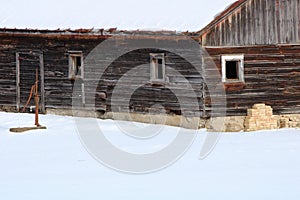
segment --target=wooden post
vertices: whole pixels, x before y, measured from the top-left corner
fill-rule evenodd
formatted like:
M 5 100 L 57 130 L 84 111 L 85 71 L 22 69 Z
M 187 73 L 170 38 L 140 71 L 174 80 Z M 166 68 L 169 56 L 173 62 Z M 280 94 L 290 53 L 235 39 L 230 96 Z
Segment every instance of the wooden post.
M 40 83 L 41 91 L 41 109 L 42 113 L 45 113 L 45 96 L 44 92 L 45 94 L 44 90 L 45 92 L 44 85 L 44 65 L 43 52 L 41 52 L 39 56 L 40 62 L 40 81 L 41 85 Z
M 16 54 L 16 109 L 18 113 L 20 110 L 20 56 L 18 52 Z
M 203 103 L 202 101 L 203 107 L 203 112 L 202 117 L 206 118 L 207 117 L 206 108 L 205 102 L 206 98 L 206 86 L 205 82 L 203 82 L 202 87 L 202 95 Z
M 38 88 L 38 68 L 36 68 L 36 75 L 35 90 L 35 94 L 34 98 L 35 106 L 35 125 L 39 127 L 40 126 L 42 126 L 39 123 L 38 117 L 39 111 L 39 103 Z

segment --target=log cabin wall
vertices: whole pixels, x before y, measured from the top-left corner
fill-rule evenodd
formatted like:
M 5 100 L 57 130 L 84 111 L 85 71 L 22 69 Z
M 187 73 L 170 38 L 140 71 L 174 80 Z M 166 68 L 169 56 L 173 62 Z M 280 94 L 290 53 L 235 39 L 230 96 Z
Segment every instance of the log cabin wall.
M 34 53 L 38 52 L 43 54 L 44 68 L 44 73 L 45 105 L 48 108 L 70 108 L 72 101 L 71 99 L 73 86 L 73 82 L 68 78 L 69 68 L 68 51 L 82 51 L 84 57 L 96 46 L 107 38 L 107 36 L 90 35 L 78 34 L 67 35 L 56 33 L 41 33 L 37 31 L 33 33 L 26 31 L 26 33 L 21 33 L 17 30 L 13 30 L 13 33 L 0 33 L 0 92 L 0 105 L 7 107 L 16 107 L 16 53 L 20 53 L 20 71 L 21 81 L 20 85 L 21 93 L 21 105 L 23 107 L 29 95 L 31 86 L 35 83 L 35 70 L 39 65 L 39 60 Z M 31 105 L 33 105 L 33 99 Z
M 223 83 L 226 90 L 227 106 L 227 116 L 242 115 L 246 115 L 247 111 L 247 108 L 251 108 L 255 103 L 264 103 L 272 106 L 275 114 L 300 114 L 300 45 L 263 45 L 261 46 L 227 47 L 207 47 L 206 49 L 214 61 L 219 71 L 218 73 L 221 73 L 221 56 L 231 54 L 244 54 L 244 75 L 245 79 L 244 83 Z M 210 99 L 206 98 L 206 106 L 209 110 L 210 104 Z M 209 67 L 206 71 L 210 71 Z
M 16 52 L 20 53 L 20 63 L 21 82 L 21 107 L 25 104 L 26 100 L 29 95 L 30 88 L 34 83 L 34 76 L 35 70 L 39 63 L 38 56 L 31 54 L 34 52 L 42 53 L 44 66 L 44 85 L 45 107 L 56 109 L 71 109 L 74 81 L 69 79 L 69 51 L 82 52 L 84 59 L 100 43 L 111 37 L 111 35 L 96 35 L 85 33 L 54 33 L 47 31 L 11 30 L 0 32 L 0 98 L 0 105 L 14 107 L 16 106 Z M 125 89 L 119 95 L 117 101 L 118 112 L 126 111 L 129 107 L 130 112 L 156 114 L 162 111 L 161 107 L 154 106 L 159 103 L 166 109 L 162 110 L 168 114 L 182 115 L 182 106 L 186 107 L 185 114 L 192 116 L 202 116 L 204 112 L 202 93 L 203 79 L 201 73 L 193 68 L 193 66 L 183 58 L 171 52 L 157 49 L 139 49 L 128 53 L 118 58 L 108 67 L 100 80 L 83 80 L 86 86 L 88 86 L 88 81 L 94 82 L 98 82 L 95 105 L 88 105 L 89 99 L 85 99 L 86 107 L 95 106 L 98 111 L 104 112 L 111 111 L 111 98 L 113 91 L 119 80 L 126 72 L 141 64 L 150 64 L 150 53 L 164 53 L 165 65 L 173 69 L 181 75 L 175 74 L 171 72 L 166 68 L 166 78 L 167 82 L 164 84 L 154 84 L 150 82 L 150 66 L 146 71 L 144 75 L 138 74 L 132 74 L 130 81 L 122 86 Z M 140 86 L 132 95 L 128 105 L 123 97 L 136 87 L 136 81 L 143 78 L 149 80 L 149 83 Z M 199 105 L 197 107 L 188 104 L 190 96 L 186 87 L 186 83 L 190 84 L 196 94 Z M 159 43 L 165 41 L 156 37 L 152 41 Z M 178 98 L 183 99 L 186 105 L 180 105 Z M 91 68 L 86 70 L 93 72 L 95 66 L 91 66 Z M 201 55 L 193 55 L 201 60 Z M 90 92 L 88 87 L 85 90 L 86 93 Z M 195 52 L 190 52 L 190 54 L 195 54 Z M 186 51 L 190 51 L 187 47 Z
M 228 116 L 242 115 L 246 115 L 247 109 L 252 107 L 255 103 L 264 103 L 273 107 L 275 114 L 300 114 L 300 89 L 299 91 L 300 71 L 300 0 L 238 0 L 228 7 L 222 12 L 210 23 L 199 32 L 199 41 L 213 59 L 218 69 L 218 73 L 224 74 L 224 64 L 222 69 L 222 56 L 243 56 L 244 62 L 244 79 L 234 83 L 222 80 L 226 91 L 227 104 L 227 108 L 220 107 L 220 109 L 225 109 Z M 209 113 L 211 105 L 211 99 L 206 97 L 205 105 Z M 208 65 L 206 69 L 206 77 L 210 77 L 211 70 Z M 218 91 L 210 95 L 218 96 Z
M 146 113 L 159 114 L 163 113 L 171 115 L 202 116 L 204 115 L 203 108 L 203 78 L 201 72 L 196 70 L 193 65 L 180 56 L 168 51 L 157 49 L 138 49 L 123 55 L 114 61 L 105 71 L 98 85 L 97 92 L 105 92 L 107 95 L 107 99 L 105 103 L 107 111 L 128 112 L 126 111 L 137 113 Z M 152 53 L 160 53 L 164 54 L 166 69 L 165 71 L 166 81 L 161 83 L 151 82 L 150 78 L 149 55 Z M 116 86 L 120 89 L 118 95 L 113 97 L 117 105 L 114 105 L 116 110 L 111 108 L 112 104 L 111 98 Z M 96 98 L 96 107 L 103 108 L 103 103 L 100 98 Z M 128 72 L 136 67 L 142 65 L 146 66 L 140 70 L 137 70 L 131 74 Z M 196 97 L 198 102 L 198 107 L 191 103 L 191 97 Z M 119 81 L 124 75 L 127 77 L 125 81 Z M 187 88 L 187 84 L 191 86 L 193 91 Z M 200 55 L 194 55 L 194 57 L 201 59 Z M 127 101 L 128 97 L 130 97 L 129 104 Z M 157 43 L 162 42 L 158 40 Z M 195 52 L 191 52 L 190 55 L 194 53 Z

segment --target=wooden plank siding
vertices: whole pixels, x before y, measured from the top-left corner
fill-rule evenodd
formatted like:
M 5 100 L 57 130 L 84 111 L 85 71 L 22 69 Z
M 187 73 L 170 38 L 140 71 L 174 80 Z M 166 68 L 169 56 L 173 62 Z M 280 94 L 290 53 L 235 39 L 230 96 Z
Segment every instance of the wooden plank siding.
M 217 20 L 200 31 L 200 40 L 203 46 L 233 46 L 252 45 L 275 44 L 285 44 L 300 43 L 300 0 L 246 0 L 228 14 Z
M 227 107 L 221 106 L 222 100 L 220 100 L 220 111 L 226 110 L 228 116 L 241 115 L 246 115 L 247 109 L 252 107 L 255 103 L 265 103 L 272 106 L 275 114 L 287 114 L 300 113 L 300 11 L 300 0 L 238 0 L 219 14 L 216 18 L 199 32 L 199 41 L 207 51 L 213 60 L 218 69 L 214 71 L 207 65 L 205 70 L 206 78 L 215 79 L 211 74 L 221 73 L 222 69 L 221 62 L 222 55 L 244 54 L 244 82 L 236 83 L 224 83 L 224 88 L 226 91 Z M 215 96 L 217 100 L 219 91 L 206 91 L 205 106 L 209 114 L 211 107 L 211 97 Z M 215 77 L 216 81 L 221 79 L 219 77 Z
M 17 77 L 16 67 L 17 61 L 20 65 L 20 96 L 21 105 L 23 106 L 29 96 L 30 89 L 35 81 L 35 69 L 40 66 L 40 64 L 44 65 L 44 74 L 41 74 L 40 78 L 44 78 L 44 86 L 39 86 L 40 89 L 44 87 L 45 93 L 40 95 L 45 96 L 45 105 L 49 108 L 62 108 L 71 106 L 72 83 L 68 78 L 68 50 L 75 50 L 82 51 L 85 56 L 98 44 L 106 38 L 95 36 L 85 37 L 87 36 L 76 36 L 72 35 L 68 36 L 63 35 L 41 34 L 17 34 L 1 33 L 0 38 L 0 105 L 5 106 L 16 106 L 16 75 Z M 19 53 L 20 57 L 18 61 L 16 60 L 16 53 Z M 37 55 L 33 52 L 40 52 L 44 55 Z
M 252 107 L 255 103 L 265 103 L 272 106 L 275 114 L 283 114 L 300 113 L 300 45 L 257 45 L 259 46 L 231 47 L 207 47 L 206 49 L 211 57 L 214 61 L 219 71 L 218 73 L 221 73 L 221 56 L 224 54 L 244 54 L 244 69 L 245 83 L 229 84 L 224 84 L 226 91 L 227 107 L 225 108 L 220 107 L 220 109 L 227 109 L 227 116 L 234 115 L 245 115 L 247 109 Z M 209 110 L 210 104 L 210 98 L 206 98 L 205 103 L 208 110 Z M 210 71 L 209 67 L 205 71 Z M 205 73 L 209 76 L 208 72 Z
M 118 102 L 117 111 L 124 112 L 128 110 L 128 105 L 130 111 L 138 113 L 149 113 L 147 112 L 158 113 L 163 111 L 154 105 L 160 104 L 164 107 L 166 114 L 175 114 L 179 115 L 183 114 L 182 110 L 185 109 L 184 111 L 185 115 L 194 116 L 203 116 L 203 103 L 202 92 L 203 80 L 201 72 L 195 70 L 194 66 L 179 56 L 171 52 L 155 49 L 139 49 L 123 55 L 114 61 L 105 71 L 102 78 L 99 82 L 98 89 L 100 91 L 106 90 L 107 96 L 107 110 L 111 112 L 111 102 L 112 94 L 116 85 L 124 89 L 119 92 L 117 101 Z M 166 83 L 158 84 L 153 84 L 150 82 L 149 53 L 164 53 L 165 57 L 166 71 L 166 75 L 167 79 Z M 191 85 L 197 97 L 199 105 L 198 107 L 190 103 L 190 99 L 193 95 L 187 87 L 187 83 Z M 140 65 L 145 65 L 146 67 L 131 74 L 127 72 Z M 126 80 L 121 82 L 118 81 L 126 74 Z M 129 106 L 127 101 L 129 95 L 130 99 Z M 190 52 L 190 55 L 194 54 L 196 52 Z M 195 59 L 200 56 L 194 55 Z M 98 107 L 99 102 L 95 101 Z M 176 70 L 175 74 L 172 70 Z
M 98 84 L 96 92 L 107 94 L 107 98 L 96 98 L 95 105 L 90 105 L 91 99 L 86 99 L 85 104 L 87 108 L 96 106 L 96 110 L 107 111 L 111 111 L 111 100 L 113 91 L 119 80 L 124 74 L 135 67 L 144 64 L 149 66 L 144 74 L 132 74 L 130 81 L 120 86 L 124 88 L 116 100 L 119 113 L 129 109 L 133 112 L 145 113 L 150 112 L 162 112 L 153 105 L 160 104 L 164 107 L 167 114 L 182 114 L 182 107 L 186 107 L 185 114 L 195 116 L 202 116 L 204 112 L 203 109 L 203 100 L 202 96 L 203 78 L 200 72 L 194 69 L 192 65 L 180 56 L 168 51 L 155 49 L 139 49 L 123 55 L 115 60 L 105 71 L 101 79 L 89 80 L 82 80 L 85 86 L 86 96 L 96 91 L 90 91 L 89 84 Z M 109 36 L 105 36 L 82 34 L 83 35 L 43 33 L 39 34 L 25 33 L 0 33 L 0 105 L 9 106 L 16 106 L 16 74 L 16 65 L 18 61 L 20 65 L 20 80 L 21 106 L 25 103 L 30 91 L 30 87 L 34 84 L 35 70 L 38 65 L 43 62 L 44 68 L 44 74 L 40 77 L 44 79 L 44 86 L 38 87 L 44 89 L 45 104 L 46 108 L 72 109 L 72 97 L 74 82 L 69 79 L 69 64 L 68 51 L 82 51 L 84 58 L 99 44 L 109 38 Z M 166 69 L 167 84 L 157 84 L 159 85 L 149 83 L 141 86 L 132 94 L 129 104 L 126 101 L 125 96 L 135 88 L 139 82 L 139 80 L 146 79 L 150 81 L 150 53 L 164 53 L 166 66 L 175 70 L 181 77 Z M 189 104 L 189 99 L 191 94 L 187 93 L 186 83 L 190 84 L 196 93 L 199 104 L 197 107 Z M 191 56 L 201 59 L 201 56 L 190 50 L 188 49 L 180 49 Z M 161 43 L 166 41 L 150 34 L 149 38 L 153 38 L 153 42 Z M 38 56 L 29 54 L 37 51 L 42 53 L 43 61 L 40 61 Z M 91 66 L 86 72 L 91 72 L 96 71 L 95 66 Z M 21 59 L 16 61 L 16 53 L 20 53 Z M 180 104 L 178 99 L 183 99 L 186 105 Z M 114 54 L 110 55 L 105 59 L 110 60 Z M 173 40 L 172 35 L 168 39 Z M 175 39 L 179 43 L 182 41 Z M 26 55 L 21 53 L 26 51 Z M 121 43 L 127 42 L 122 40 Z

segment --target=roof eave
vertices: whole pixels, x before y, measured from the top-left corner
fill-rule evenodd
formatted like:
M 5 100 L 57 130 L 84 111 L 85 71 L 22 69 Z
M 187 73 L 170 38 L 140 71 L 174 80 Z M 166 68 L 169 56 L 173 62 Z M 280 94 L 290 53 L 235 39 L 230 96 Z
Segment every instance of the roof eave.
M 223 11 L 217 16 L 207 25 L 204 28 L 197 32 L 201 37 L 205 32 L 207 32 L 208 31 L 217 24 L 229 15 L 231 14 L 237 9 L 244 5 L 248 0 L 238 0 L 230 5 Z

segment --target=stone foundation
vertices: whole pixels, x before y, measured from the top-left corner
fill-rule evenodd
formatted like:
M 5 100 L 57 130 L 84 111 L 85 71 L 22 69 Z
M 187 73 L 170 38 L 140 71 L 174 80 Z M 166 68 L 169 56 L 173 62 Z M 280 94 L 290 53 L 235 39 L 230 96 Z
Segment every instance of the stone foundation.
M 206 120 L 198 117 L 187 117 L 176 115 L 154 115 L 134 113 L 116 113 L 108 112 L 104 114 L 101 114 L 97 112 L 86 111 L 82 110 L 52 109 L 47 109 L 47 114 L 56 114 L 61 115 L 72 116 L 74 115 L 80 117 L 90 117 L 94 118 L 96 117 L 102 119 L 110 119 L 124 121 L 131 121 L 143 123 L 160 124 L 181 127 L 189 129 L 196 129 L 205 128 Z
M 51 109 L 49 107 L 46 111 L 47 114 L 55 114 L 60 115 L 73 116 L 73 112 L 76 112 L 75 116 L 88 117 L 96 117 L 102 119 L 110 119 L 126 121 L 132 121 L 144 123 L 161 124 L 182 127 L 190 129 L 202 128 L 206 128 L 211 132 L 215 131 L 220 132 L 232 132 L 251 131 L 266 130 L 284 128 L 300 128 L 300 114 L 280 115 L 273 115 L 272 108 L 263 104 L 256 104 L 252 108 L 248 110 L 248 116 L 240 116 L 220 117 L 209 119 L 202 119 L 195 117 L 186 117 L 175 115 L 166 115 L 162 117 L 161 115 L 149 115 L 134 113 L 126 114 L 128 113 L 114 113 L 110 112 L 103 114 L 96 112 L 84 111 L 82 110 L 74 111 L 70 109 Z M 3 109 L 5 107 L 0 107 L 2 111 L 16 112 L 12 108 L 8 107 Z
M 280 116 L 280 128 L 300 128 L 300 116 L 299 114 L 295 114 L 293 115 L 284 115 Z
M 10 106 L 0 105 L 0 111 L 9 112 L 15 112 L 13 113 L 17 112 L 16 107 L 14 106 Z
M 207 120 L 206 125 L 207 130 L 211 132 L 240 132 L 244 130 L 244 126 L 245 116 L 232 116 L 228 117 L 218 117 Z
M 252 109 L 248 109 L 247 113 L 247 117 L 245 118 L 244 127 L 245 131 L 250 131 L 265 130 L 278 129 L 278 117 L 273 115 L 273 108 L 272 110 L 271 106 L 267 106 L 264 104 L 255 104 Z
M 273 115 L 273 111 L 271 107 L 264 104 L 255 104 L 252 108 L 247 110 L 247 116 L 219 117 L 217 118 L 209 119 L 206 124 L 206 128 L 210 131 L 227 132 L 237 132 L 244 131 L 246 132 L 262 130 L 269 130 L 283 128 L 300 128 L 300 114 L 280 115 Z

